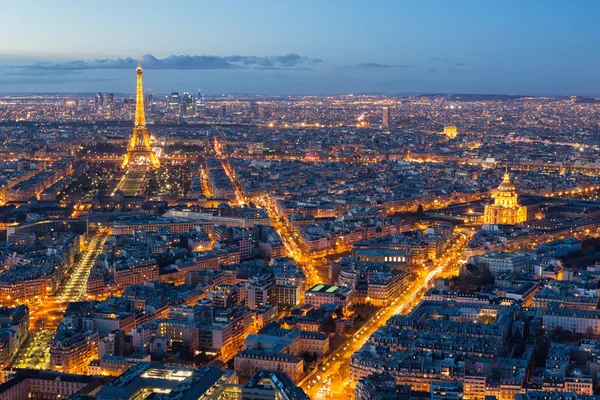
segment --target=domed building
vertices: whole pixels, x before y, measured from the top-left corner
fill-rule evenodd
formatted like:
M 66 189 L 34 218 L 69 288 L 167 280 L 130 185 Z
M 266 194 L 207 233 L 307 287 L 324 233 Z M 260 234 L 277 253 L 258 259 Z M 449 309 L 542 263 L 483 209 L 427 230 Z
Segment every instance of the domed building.
M 515 187 L 510 180 L 510 176 L 508 170 L 504 175 L 502 183 L 500 184 L 494 197 L 494 203 L 485 205 L 484 214 L 484 223 L 495 225 L 513 225 L 522 223 L 527 220 L 527 207 L 518 205 L 518 195 Z

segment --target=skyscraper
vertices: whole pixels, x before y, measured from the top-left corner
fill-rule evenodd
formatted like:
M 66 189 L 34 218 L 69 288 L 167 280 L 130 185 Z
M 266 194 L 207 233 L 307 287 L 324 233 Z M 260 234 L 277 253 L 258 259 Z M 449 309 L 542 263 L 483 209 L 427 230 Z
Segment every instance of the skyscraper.
M 182 102 L 182 106 L 183 116 L 187 117 L 191 117 L 196 115 L 196 111 L 195 102 L 193 97 L 194 96 L 187 92 L 186 91 L 183 95 Z
M 201 90 L 199 89 L 197 93 L 196 104 L 196 115 L 199 116 L 205 116 L 206 112 L 204 105 L 204 96 Z
M 259 119 L 260 115 L 259 114 L 259 106 L 257 102 L 253 101 L 251 101 L 249 105 L 249 114 L 250 118 L 255 119 Z
M 227 118 L 227 110 L 226 105 L 221 105 L 219 109 L 219 118 L 223 119 Z
M 106 118 L 111 118 L 113 113 L 114 95 L 111 93 L 105 94 L 97 92 L 95 96 L 94 103 L 94 113 L 102 116 Z
M 146 96 L 145 104 L 146 110 L 148 113 L 153 114 L 155 113 L 156 106 L 154 102 L 153 95 L 152 93 L 147 93 Z
M 111 93 L 109 93 L 104 95 L 104 105 L 103 112 L 105 117 L 108 118 L 112 118 L 113 116 L 114 100 L 114 95 Z
M 385 127 L 389 127 L 390 125 L 390 114 L 389 107 L 383 107 L 382 112 L 382 125 Z
M 136 104 L 135 99 L 129 99 L 125 98 L 127 99 L 123 99 L 123 110 L 125 114 L 125 117 L 129 120 L 134 120 L 135 118 L 135 112 Z
M 99 114 L 101 113 L 103 108 L 104 100 L 102 93 L 98 92 L 97 92 L 95 96 L 94 103 L 94 112 Z
M 167 96 L 167 112 L 171 115 L 176 116 L 180 116 L 181 110 L 181 101 L 180 96 L 178 92 L 172 92 L 171 94 Z

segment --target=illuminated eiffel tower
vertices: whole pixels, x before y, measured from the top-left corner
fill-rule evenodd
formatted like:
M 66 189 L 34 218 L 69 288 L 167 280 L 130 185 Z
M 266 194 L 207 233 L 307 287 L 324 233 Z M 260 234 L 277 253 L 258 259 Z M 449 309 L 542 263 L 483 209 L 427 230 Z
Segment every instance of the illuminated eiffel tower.
M 138 62 L 138 66 L 136 70 L 137 74 L 136 107 L 133 133 L 128 145 L 126 154 L 121 166 L 122 168 L 126 168 L 131 162 L 149 162 L 153 168 L 160 168 L 160 163 L 157 157 L 153 152 L 151 147 L 146 125 L 144 106 L 144 100 L 142 78 L 143 69 L 141 67 L 140 62 Z

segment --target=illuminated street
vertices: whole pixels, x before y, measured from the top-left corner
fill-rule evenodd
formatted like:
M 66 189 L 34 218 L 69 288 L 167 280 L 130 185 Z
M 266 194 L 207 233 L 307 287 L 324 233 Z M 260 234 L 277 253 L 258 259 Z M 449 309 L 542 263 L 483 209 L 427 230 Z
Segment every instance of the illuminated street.
M 73 269 L 64 286 L 57 297 L 49 297 L 39 305 L 33 306 L 30 312 L 30 323 L 33 330 L 24 347 L 19 352 L 18 356 L 13 363 L 13 368 L 49 369 L 50 361 L 49 357 L 50 345 L 54 336 L 54 331 L 59 323 L 63 313 L 70 302 L 80 301 L 85 299 L 87 279 L 96 259 L 101 252 L 110 230 L 104 229 L 91 238 L 79 261 Z
M 305 269 L 305 273 L 307 280 L 307 286 L 310 287 L 318 283 L 327 281 L 327 275 L 323 268 L 328 265 L 327 261 L 322 258 L 316 261 L 314 255 L 310 254 L 304 250 L 296 238 L 291 231 L 285 220 L 279 213 L 276 206 L 269 196 L 263 196 L 253 199 L 257 205 L 265 209 L 269 215 L 272 223 L 281 237 L 290 257 L 291 257 Z
M 21 350 L 18 355 L 12 366 L 14 368 L 44 369 L 48 369 L 50 365 L 50 360 L 49 356 L 50 348 L 50 344 L 54 335 L 54 331 L 41 329 L 30 333 L 30 337 L 26 343 L 26 347 Z
M 272 225 L 276 228 L 290 256 L 304 268 L 308 287 L 312 286 L 317 283 L 327 281 L 326 273 L 322 268 L 329 264 L 322 257 L 317 260 L 314 254 L 310 254 L 304 250 L 292 232 L 285 218 L 280 215 L 275 204 L 269 196 L 265 195 L 251 199 L 254 203 L 266 210 L 271 220 Z M 234 186 L 238 203 L 242 205 L 245 204 L 244 195 L 226 158 L 222 155 L 220 143 L 215 138 L 214 147 L 215 151 L 221 158 L 224 170 Z
M 59 295 L 57 302 L 64 303 L 79 301 L 85 299 L 87 281 L 91 270 L 98 256 L 102 250 L 110 231 L 104 228 L 98 235 L 92 237 L 87 245 L 87 249 L 69 277 L 63 289 Z
M 320 368 L 309 373 L 303 380 L 300 385 L 312 399 L 327 398 L 352 398 L 353 382 L 349 382 L 349 369 L 350 357 L 365 344 L 371 335 L 393 315 L 409 313 L 419 302 L 427 289 L 432 285 L 434 279 L 440 277 L 447 277 L 455 275 L 462 264 L 463 252 L 468 240 L 472 235 L 472 231 L 465 231 L 456 233 L 454 242 L 431 270 L 422 270 L 414 281 L 410 283 L 400 298 L 395 300 L 391 306 L 380 309 L 370 320 L 366 321 L 362 328 L 337 350 L 324 360 Z M 323 390 L 322 381 L 326 382 L 327 390 Z

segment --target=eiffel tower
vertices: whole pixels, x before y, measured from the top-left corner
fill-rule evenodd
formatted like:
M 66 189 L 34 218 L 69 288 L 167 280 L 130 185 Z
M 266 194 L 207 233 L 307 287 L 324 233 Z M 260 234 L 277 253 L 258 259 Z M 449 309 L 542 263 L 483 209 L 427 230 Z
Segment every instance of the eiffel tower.
M 149 162 L 154 169 L 160 168 L 160 163 L 157 157 L 153 152 L 151 147 L 146 125 L 142 79 L 143 70 L 139 61 L 138 66 L 136 70 L 137 74 L 136 107 L 133 133 L 128 145 L 126 154 L 121 166 L 122 168 L 126 168 L 131 162 Z

